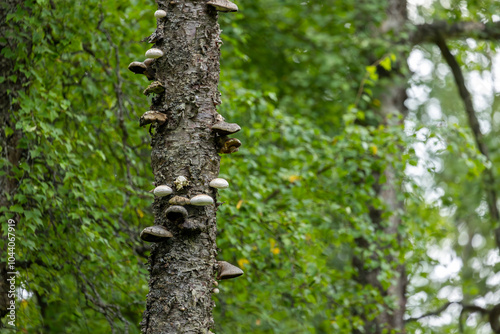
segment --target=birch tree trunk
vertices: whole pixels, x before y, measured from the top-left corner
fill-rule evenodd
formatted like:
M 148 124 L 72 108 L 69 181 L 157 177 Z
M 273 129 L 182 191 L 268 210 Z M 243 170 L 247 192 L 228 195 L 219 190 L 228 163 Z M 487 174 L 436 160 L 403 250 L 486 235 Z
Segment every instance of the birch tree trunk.
M 165 197 L 156 197 L 153 205 L 156 224 L 165 227 L 174 235 L 166 241 L 153 243 L 149 260 L 150 282 L 146 308 L 141 325 L 143 333 L 207 333 L 213 324 L 212 310 L 214 306 L 212 299 L 216 266 L 216 230 L 217 190 L 209 186 L 209 182 L 218 176 L 220 163 L 218 135 L 212 131 L 212 125 L 222 119 L 215 110 L 220 101 L 220 94 L 217 89 L 219 79 L 220 35 L 217 11 L 204 0 L 187 0 L 177 1 L 157 0 L 158 8 L 167 12 L 166 17 L 157 20 L 158 28 L 149 40 L 156 40 L 154 47 L 163 51 L 164 56 L 155 60 L 151 66 L 155 82 L 150 87 L 164 86 L 163 94 L 161 87 L 154 96 L 150 110 L 160 112 L 166 116 L 166 122 L 159 121 L 152 125 L 155 131 L 152 135 L 152 166 L 156 186 L 167 185 L 173 189 L 173 193 Z M 184 205 L 188 213 L 187 218 L 179 215 L 174 219 L 167 219 L 165 213 L 176 195 L 190 200 L 198 194 L 205 194 L 214 199 L 214 204 L 204 206 Z M 183 182 L 178 176 L 184 176 L 188 182 Z

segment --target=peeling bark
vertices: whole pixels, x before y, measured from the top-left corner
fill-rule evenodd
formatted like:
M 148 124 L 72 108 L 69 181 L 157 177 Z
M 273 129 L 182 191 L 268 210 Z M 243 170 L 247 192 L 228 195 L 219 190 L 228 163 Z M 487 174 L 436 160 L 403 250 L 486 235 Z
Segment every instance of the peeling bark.
M 150 278 L 147 305 L 141 324 L 143 333 L 206 333 L 213 324 L 212 310 L 214 306 L 212 299 L 214 279 L 216 269 L 216 231 L 217 189 L 209 187 L 209 182 L 218 177 L 220 161 L 218 153 L 217 134 L 211 130 L 212 125 L 222 118 L 216 111 L 216 105 L 220 104 L 220 94 L 217 89 L 219 79 L 220 33 L 216 10 L 202 0 L 190 0 L 175 2 L 157 0 L 158 8 L 167 11 L 167 16 L 158 20 L 158 28 L 154 34 L 155 48 L 161 49 L 165 54 L 151 64 L 156 75 L 155 79 L 165 87 L 165 92 L 156 94 L 150 109 L 166 114 L 166 122 L 155 125 L 155 132 L 152 136 L 152 165 L 156 185 L 169 185 L 175 191 L 169 196 L 155 198 L 153 206 L 156 225 L 163 225 L 174 235 L 166 241 L 153 244 L 149 261 Z M 203 206 L 185 205 L 189 215 L 178 215 L 172 220 L 166 219 L 166 212 L 171 198 L 178 196 L 190 199 L 199 194 L 206 194 L 214 199 L 215 204 Z M 178 176 L 185 176 L 189 184 L 174 182 Z

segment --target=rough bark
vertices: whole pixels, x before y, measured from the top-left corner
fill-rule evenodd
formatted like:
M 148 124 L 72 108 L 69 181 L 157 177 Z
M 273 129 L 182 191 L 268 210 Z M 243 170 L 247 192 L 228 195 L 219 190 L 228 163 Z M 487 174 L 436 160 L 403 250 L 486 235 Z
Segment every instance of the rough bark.
M 17 166 L 26 154 L 26 150 L 19 148 L 18 145 L 23 136 L 21 131 L 15 129 L 15 121 L 13 116 L 19 107 L 13 100 L 17 97 L 17 92 L 21 91 L 26 81 L 26 77 L 17 69 L 15 70 L 16 63 L 21 64 L 19 60 L 6 57 L 4 54 L 0 53 L 0 70 L 1 76 L 5 79 L 0 84 L 0 143 L 2 150 L 0 154 L 9 164 L 4 166 L 2 175 L 0 175 L 0 206 L 10 207 L 10 199 L 14 196 L 18 186 L 18 180 L 13 177 L 11 166 Z M 15 11 L 17 7 L 22 5 L 25 2 L 21 0 L 7 0 L 0 3 L 0 50 L 7 48 L 14 49 L 20 37 L 17 33 L 19 32 L 19 27 L 12 26 L 10 22 L 6 22 L 7 15 Z M 6 267 L 6 249 L 1 249 L 0 268 L 0 319 L 4 317 L 7 313 L 7 304 L 9 300 L 7 296 L 8 287 L 6 279 L 9 278 L 8 271 Z M 6 246 L 5 237 L 2 237 L 0 244 Z M 14 131 L 11 133 L 6 132 L 7 127 Z M 30 42 L 26 41 L 27 48 L 30 49 Z M 7 220 L 0 220 L 4 224 Z M 15 217 L 17 222 L 19 222 L 18 217 Z
M 382 333 L 404 333 L 404 316 L 406 308 L 406 293 L 407 279 L 404 265 L 398 265 L 396 269 L 396 280 L 388 289 L 384 288 L 379 279 L 380 268 L 374 269 L 367 269 L 362 258 L 354 257 L 353 264 L 357 269 L 358 274 L 356 279 L 361 284 L 377 288 L 383 297 L 391 297 L 395 302 L 394 306 L 385 305 L 382 311 L 374 318 L 369 314 L 361 315 L 365 322 L 363 333 L 377 334 Z M 384 235 L 392 236 L 399 246 L 402 242 L 398 227 L 402 224 L 400 214 L 404 204 L 398 199 L 398 193 L 402 192 L 396 171 L 389 162 L 384 171 L 373 175 L 377 181 L 373 188 L 377 197 L 382 199 L 386 207 L 392 214 L 388 219 L 383 217 L 383 211 L 370 207 L 370 216 L 371 222 L 377 231 L 383 231 Z M 398 65 L 390 72 L 382 70 L 379 74 L 384 90 L 379 97 L 382 106 L 376 111 L 382 124 L 386 126 L 401 126 L 398 116 L 407 114 L 404 104 L 406 97 L 406 79 L 403 74 L 406 63 L 406 54 L 396 55 L 400 60 Z M 407 20 L 406 7 L 406 0 L 389 0 L 387 10 L 387 18 L 383 23 L 379 31 L 380 36 L 394 30 L 396 35 L 403 30 Z M 390 255 L 384 258 L 375 260 L 391 263 L 395 263 L 399 260 Z M 357 240 L 359 247 L 369 248 L 371 244 L 366 240 Z M 382 173 L 384 175 L 385 183 L 378 182 Z M 390 245 L 381 244 L 376 246 L 386 248 Z
M 217 250 L 216 245 L 216 212 L 218 203 L 206 206 L 185 205 L 189 217 L 184 221 L 168 221 L 165 216 L 165 210 L 170 206 L 169 201 L 174 195 L 191 198 L 199 194 L 207 194 L 216 200 L 217 190 L 208 186 L 210 181 L 218 176 L 220 159 L 215 134 L 210 130 L 217 118 L 216 105 L 220 104 L 220 95 L 217 89 L 219 79 L 220 31 L 217 21 L 217 12 L 203 0 L 169 1 L 157 0 L 158 8 L 167 11 L 167 17 L 158 20 L 155 47 L 164 51 L 164 56 L 156 60 L 153 66 L 157 79 L 165 88 L 165 92 L 158 94 L 153 98 L 151 109 L 168 115 L 166 122 L 157 126 L 152 137 L 152 165 L 156 185 L 170 185 L 174 190 L 173 195 L 154 199 L 155 225 L 164 225 L 174 236 L 166 241 L 153 244 L 149 261 L 150 278 L 147 305 L 141 325 L 143 333 L 206 333 L 213 324 L 212 309 L 214 305 L 212 298 Z M 180 189 L 175 188 L 174 180 L 179 176 L 185 176 L 190 184 Z

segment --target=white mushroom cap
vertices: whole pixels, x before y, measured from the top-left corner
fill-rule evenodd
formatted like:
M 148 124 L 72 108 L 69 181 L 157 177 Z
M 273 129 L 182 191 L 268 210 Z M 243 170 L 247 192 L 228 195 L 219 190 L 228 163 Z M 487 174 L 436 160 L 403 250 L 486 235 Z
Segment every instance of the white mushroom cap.
M 222 178 L 217 178 L 213 180 L 208 184 L 211 186 L 211 187 L 219 189 L 224 189 L 229 187 L 229 183 L 224 179 Z
M 197 195 L 192 198 L 191 197 L 190 203 L 191 205 L 200 206 L 204 206 L 213 204 L 214 202 L 213 198 L 207 195 L 201 194 L 202 195 Z
M 237 5 L 227 0 L 211 0 L 207 2 L 207 4 L 212 5 L 217 11 L 226 12 L 234 12 L 238 11 L 238 9 Z
M 155 48 L 153 48 L 146 51 L 145 56 L 148 58 L 158 58 L 163 56 L 163 51 L 159 49 Z
M 166 185 L 161 185 L 157 187 L 156 187 L 153 192 L 154 192 L 154 195 L 158 197 L 162 197 L 167 196 L 173 193 L 173 189 Z
M 166 11 L 162 10 L 157 10 L 154 14 L 155 18 L 159 19 L 165 17 L 167 15 Z

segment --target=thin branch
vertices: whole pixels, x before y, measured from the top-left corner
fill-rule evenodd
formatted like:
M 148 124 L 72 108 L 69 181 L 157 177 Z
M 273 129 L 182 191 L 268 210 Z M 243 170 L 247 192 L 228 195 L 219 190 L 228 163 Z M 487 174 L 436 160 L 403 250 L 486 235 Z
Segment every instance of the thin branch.
M 485 309 L 481 307 L 474 305 L 462 305 L 463 307 L 460 313 L 459 318 L 459 330 L 462 334 L 464 330 L 462 319 L 463 315 L 468 312 L 468 313 L 472 313 L 479 312 L 483 315 L 490 313 Z
M 473 133 L 478 149 L 488 162 L 490 162 L 489 152 L 483 137 L 472 101 L 471 95 L 466 86 L 464 77 L 460 67 L 457 61 L 450 51 L 442 35 L 438 33 L 435 36 L 436 45 L 440 48 L 443 57 L 450 67 L 451 69 L 461 97 L 464 103 L 469 125 Z M 495 234 L 497 246 L 500 248 L 500 214 L 497 205 L 497 194 L 495 190 L 495 178 L 492 169 L 487 166 L 484 171 L 485 190 L 490 214 L 491 218 L 496 225 Z
M 124 333 L 127 334 L 129 333 L 129 322 L 123 316 L 120 311 L 120 307 L 116 305 L 110 304 L 105 303 L 98 292 L 96 287 L 82 272 L 77 265 L 78 276 L 77 277 L 81 279 L 77 281 L 81 291 L 84 295 L 88 305 L 90 307 L 96 311 L 104 315 L 110 325 L 112 334 L 117 333 L 114 324 L 114 318 L 120 319 L 124 324 Z M 87 285 L 92 290 L 93 296 L 87 289 Z
M 478 312 L 482 315 L 490 315 L 490 319 L 492 314 L 499 309 L 498 305 L 496 306 L 490 311 L 486 309 L 479 306 L 467 304 L 463 304 L 462 302 L 448 302 L 436 310 L 427 313 L 421 316 L 407 319 L 405 322 L 406 323 L 417 321 L 427 317 L 434 316 L 438 316 L 447 309 L 450 305 L 455 304 L 461 305 L 462 309 L 459 316 L 459 331 L 462 333 L 464 331 L 462 317 L 467 313 L 474 313 Z
M 411 38 L 411 41 L 414 45 L 427 42 L 435 42 L 435 38 L 438 34 L 446 39 L 469 38 L 474 38 L 482 40 L 496 40 L 500 39 L 500 22 L 493 22 L 487 23 L 467 21 L 463 22 L 459 22 L 451 24 L 446 21 L 437 21 L 429 24 L 417 25 L 416 30 Z
M 427 317 L 434 316 L 438 316 L 447 309 L 450 305 L 455 304 L 461 304 L 458 302 L 448 302 L 436 310 L 434 311 L 429 312 L 418 317 L 412 318 L 407 319 L 405 322 L 407 323 L 417 321 Z
M 370 75 L 371 74 L 367 71 L 365 71 L 365 74 L 362 80 L 355 99 L 354 105 L 357 106 L 359 102 L 361 97 L 364 90 L 364 87 Z M 381 62 L 388 57 L 389 57 L 389 54 L 384 55 L 384 56 L 377 60 L 372 64 L 369 66 L 376 66 L 380 65 Z

